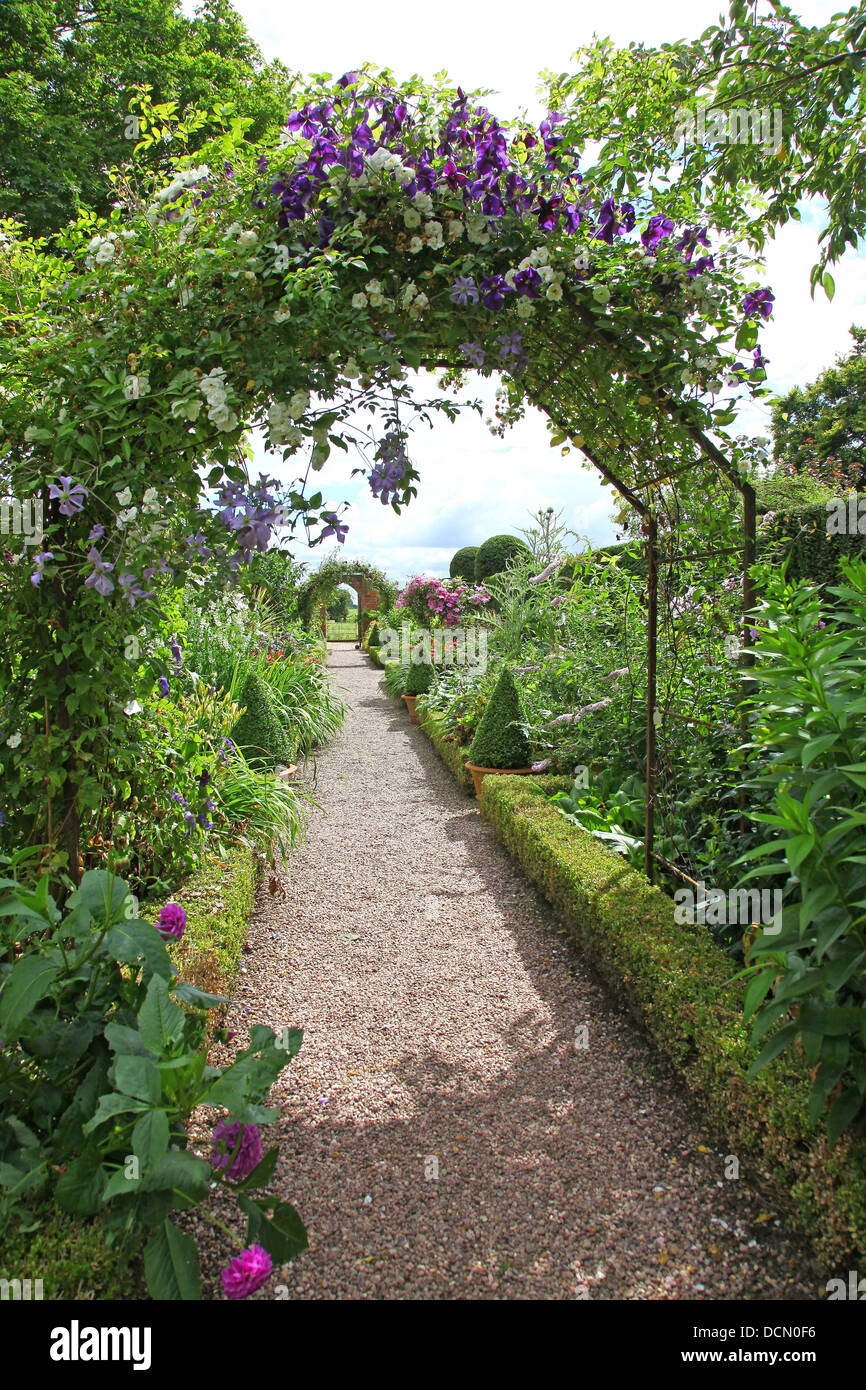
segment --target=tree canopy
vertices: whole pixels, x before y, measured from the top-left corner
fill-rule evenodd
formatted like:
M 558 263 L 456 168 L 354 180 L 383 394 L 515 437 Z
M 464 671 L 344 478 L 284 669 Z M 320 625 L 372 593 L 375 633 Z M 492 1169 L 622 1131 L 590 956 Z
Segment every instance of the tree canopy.
M 829 482 L 834 480 L 855 488 L 866 487 L 866 329 L 854 326 L 850 329 L 855 344 L 847 354 L 839 356 L 835 365 L 819 375 L 814 382 L 793 389 L 779 399 L 773 410 L 774 458 L 786 470 L 811 473 Z

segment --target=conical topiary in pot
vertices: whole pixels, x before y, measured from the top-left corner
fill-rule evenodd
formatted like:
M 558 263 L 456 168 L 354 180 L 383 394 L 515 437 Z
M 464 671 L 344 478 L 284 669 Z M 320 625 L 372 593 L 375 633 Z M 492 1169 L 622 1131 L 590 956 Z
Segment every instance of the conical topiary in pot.
M 431 687 L 435 674 L 433 666 L 428 663 L 411 663 L 408 671 L 403 699 L 406 704 L 410 714 L 411 722 L 417 724 L 418 720 L 415 711 L 416 697 L 427 693 Z
M 517 688 L 510 670 L 506 668 L 501 673 L 474 737 L 468 749 L 466 766 L 472 774 L 475 785 L 476 795 L 480 797 L 483 776 L 490 772 L 505 772 L 523 774 L 530 772 L 531 748 L 522 726 L 524 717 Z

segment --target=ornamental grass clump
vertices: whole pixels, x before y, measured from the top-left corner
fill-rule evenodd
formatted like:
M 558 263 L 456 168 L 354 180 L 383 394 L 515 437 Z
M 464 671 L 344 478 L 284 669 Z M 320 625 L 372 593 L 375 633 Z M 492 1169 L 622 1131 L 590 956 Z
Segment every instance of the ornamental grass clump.
M 527 768 L 531 760 L 531 749 L 523 727 L 525 721 L 518 691 L 510 670 L 504 667 L 467 753 L 467 761 L 477 767 L 503 769 Z

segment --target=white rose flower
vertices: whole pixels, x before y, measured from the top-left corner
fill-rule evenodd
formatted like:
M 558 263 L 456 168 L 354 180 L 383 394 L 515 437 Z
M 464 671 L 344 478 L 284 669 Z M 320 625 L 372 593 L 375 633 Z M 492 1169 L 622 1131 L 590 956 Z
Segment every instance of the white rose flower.
M 395 171 L 397 182 L 402 186 L 406 186 L 412 182 L 415 176 L 415 170 L 401 164 Z
M 296 421 L 300 420 L 309 408 L 310 400 L 310 396 L 308 392 L 304 391 L 298 391 L 293 394 L 289 403 L 288 411 L 291 420 Z
M 389 159 L 389 152 L 383 147 L 378 149 L 371 155 L 366 158 L 366 164 L 368 168 L 376 172 L 383 170 Z
M 416 208 L 422 213 L 429 216 L 433 211 L 433 200 L 429 193 L 422 191 L 418 191 L 413 198 L 413 202 Z
M 429 306 L 429 300 L 425 293 L 419 293 L 411 305 L 410 312 L 414 317 L 419 317 L 425 308 Z
M 146 514 L 157 514 L 159 510 L 158 496 L 155 488 L 151 487 L 144 491 L 142 509 Z
M 450 240 L 456 240 L 463 236 L 465 228 L 461 220 L 457 218 L 451 218 L 448 223 L 448 235 Z
M 365 290 L 370 294 L 382 294 L 382 283 L 377 279 L 372 279 L 365 285 Z
M 125 507 L 129 505 L 132 499 L 132 494 L 130 489 L 128 486 L 116 493 L 116 498 L 118 503 L 121 507 Z
M 411 280 L 406 283 L 401 295 L 401 302 L 404 307 L 408 306 L 418 292 L 415 283 Z
M 403 214 L 404 225 L 409 229 L 414 229 L 419 227 L 421 223 L 421 214 L 414 208 L 407 208 Z
M 529 318 L 535 313 L 535 305 L 531 300 L 525 297 L 521 297 L 518 301 L 516 308 L 517 315 L 525 320 Z
M 242 223 L 235 221 L 227 228 L 222 239 L 227 239 L 240 234 L 243 230 Z
M 138 701 L 133 699 L 127 702 L 124 707 L 124 713 L 131 716 L 142 712 L 143 707 Z
M 135 519 L 137 515 L 137 507 L 130 507 L 119 512 L 117 519 L 118 526 L 125 526 Z
M 438 221 L 430 221 L 426 224 L 425 231 L 425 238 L 432 249 L 440 249 L 444 244 L 443 228 Z
M 416 254 L 422 250 L 424 245 L 422 238 L 416 235 L 409 240 L 408 251 L 412 254 Z
M 557 283 L 550 283 L 546 291 L 546 299 L 556 302 L 561 301 L 563 297 L 563 293 L 561 285 Z
M 375 307 L 380 307 L 385 304 L 385 299 L 383 295 L 374 293 L 369 296 L 369 301 L 370 307 L 377 308 Z
M 238 247 L 241 252 L 254 249 L 257 245 L 258 241 L 258 235 L 254 230 L 250 229 L 242 232 L 238 239 Z
M 11 749 L 17 748 L 22 743 L 22 735 L 19 730 L 9 736 L 6 741 L 7 746 Z
M 359 309 L 365 308 L 368 302 L 366 293 L 358 292 L 353 295 L 351 303 L 354 308 Z
M 553 281 L 554 277 L 554 269 L 549 265 L 545 264 L 538 267 L 538 273 L 543 283 L 549 283 Z
M 290 319 L 291 315 L 290 309 L 285 306 L 281 306 L 273 313 L 273 321 L 278 324 L 282 323 Z

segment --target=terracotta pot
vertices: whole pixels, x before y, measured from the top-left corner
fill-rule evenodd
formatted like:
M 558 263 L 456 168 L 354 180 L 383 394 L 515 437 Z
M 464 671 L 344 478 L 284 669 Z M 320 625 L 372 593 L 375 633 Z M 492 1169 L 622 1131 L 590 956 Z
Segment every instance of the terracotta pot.
M 532 773 L 532 768 L 513 769 L 489 768 L 476 766 L 467 761 L 464 766 L 472 773 L 476 796 L 480 802 L 482 782 L 485 775 L 528 775 Z
M 415 708 L 418 696 L 403 694 L 401 698 L 406 703 L 412 723 L 417 725 L 419 721 L 416 715 Z

